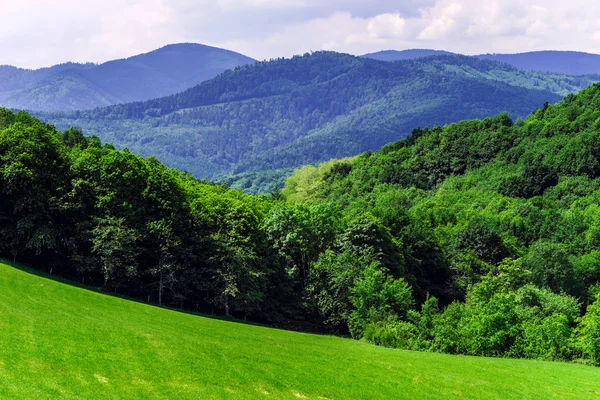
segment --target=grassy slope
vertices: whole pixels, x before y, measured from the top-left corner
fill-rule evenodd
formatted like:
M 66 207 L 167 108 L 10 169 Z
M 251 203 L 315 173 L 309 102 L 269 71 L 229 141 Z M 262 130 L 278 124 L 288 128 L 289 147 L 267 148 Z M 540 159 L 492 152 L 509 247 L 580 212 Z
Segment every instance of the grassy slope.
M 575 365 L 528 361 L 461 357 L 385 349 L 346 339 L 289 332 L 178 313 L 104 295 L 50 280 L 0 263 L 0 398 L 40 399 L 47 398 L 109 398 L 113 399 L 160 398 L 227 398 L 392 399 L 475 398 L 479 399 L 544 398 L 600 398 L 600 369 Z

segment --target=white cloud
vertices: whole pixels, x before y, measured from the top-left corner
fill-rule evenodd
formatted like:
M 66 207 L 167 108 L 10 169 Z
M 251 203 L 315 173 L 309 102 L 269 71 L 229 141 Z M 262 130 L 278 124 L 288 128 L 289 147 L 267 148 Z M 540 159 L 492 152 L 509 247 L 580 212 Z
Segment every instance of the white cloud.
M 460 27 L 457 20 L 462 17 L 465 12 L 464 4 L 457 2 L 448 2 L 442 1 L 430 9 L 423 11 L 420 19 L 426 26 L 419 34 L 417 38 L 421 40 L 438 40 L 447 36 Z
M 177 39 L 177 32 L 173 28 L 178 18 L 166 0 L 122 1 L 118 0 L 84 1 L 19 0 L 13 6 L 0 8 L 0 46 L 3 50 L 0 56 L 0 64 L 15 64 L 25 67 L 34 67 L 67 61 L 99 61 L 126 56 L 154 48 L 157 44 Z
M 380 38 L 391 38 L 391 39 L 404 37 L 408 32 L 407 21 L 399 14 L 382 14 L 368 20 L 367 29 L 371 37 Z
M 310 6 L 310 2 L 303 0 L 215 0 L 217 5 L 224 10 L 230 11 L 234 11 L 240 8 L 246 7 L 268 9 L 278 9 L 301 8 Z
M 169 43 L 188 41 L 226 47 L 260 59 L 296 54 L 312 50 L 327 49 L 358 54 L 384 49 L 435 48 L 470 54 L 488 52 L 514 52 L 545 49 L 566 49 L 600 52 L 600 7 L 593 0 L 528 0 L 381 0 L 63 0 L 20 0 L 5 3 L 0 9 L 0 64 L 10 64 L 28 67 L 38 67 L 66 61 L 104 61 L 149 51 Z

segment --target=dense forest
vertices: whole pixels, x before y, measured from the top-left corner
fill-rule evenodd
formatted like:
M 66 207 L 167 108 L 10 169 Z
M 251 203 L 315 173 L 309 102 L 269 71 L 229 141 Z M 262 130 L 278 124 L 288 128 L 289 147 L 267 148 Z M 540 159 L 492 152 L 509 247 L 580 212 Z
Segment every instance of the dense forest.
M 320 52 L 288 59 L 278 59 L 237 68 L 180 94 L 140 103 L 133 103 L 80 112 L 38 115 L 43 120 L 63 129 L 75 126 L 117 146 L 145 156 L 154 155 L 167 165 L 191 173 L 198 178 L 223 179 L 240 188 L 249 184 L 231 182 L 230 175 L 268 171 L 249 185 L 271 189 L 274 185 L 262 185 L 266 178 L 281 176 L 276 171 L 377 150 L 384 144 L 404 138 L 416 127 L 438 125 L 469 119 L 487 117 L 506 111 L 514 118 L 523 117 L 546 102 L 554 103 L 567 94 L 588 86 L 599 77 L 576 77 L 528 72 L 495 62 L 460 56 L 442 56 L 393 63 L 360 58 L 332 52 Z M 246 183 L 248 175 L 241 175 L 240 179 Z
M 377 152 L 299 169 L 282 188 L 268 195 L 252 196 L 193 178 L 190 174 L 167 168 L 154 158 L 146 159 L 70 129 L 62 133 L 25 113 L 1 111 L 0 123 L 0 256 L 111 291 L 160 305 L 250 319 L 288 328 L 344 333 L 384 346 L 458 354 L 576 361 L 600 365 L 600 136 L 600 85 L 596 85 L 555 105 L 545 105 L 525 119 L 513 121 L 507 114 L 428 129 L 416 129 L 409 138 L 389 145 Z

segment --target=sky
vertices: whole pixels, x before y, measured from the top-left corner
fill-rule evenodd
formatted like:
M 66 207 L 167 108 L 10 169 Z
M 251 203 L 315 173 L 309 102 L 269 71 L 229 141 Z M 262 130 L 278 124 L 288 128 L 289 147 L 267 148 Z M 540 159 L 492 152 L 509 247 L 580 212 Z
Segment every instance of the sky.
M 38 68 L 64 62 L 102 62 L 147 52 L 171 43 L 194 42 L 230 49 L 260 60 L 320 50 L 330 50 L 354 54 L 362 54 L 388 49 L 431 48 L 467 54 L 494 53 L 511 53 L 538 50 L 572 50 L 600 53 L 600 3 L 595 0 L 293 0 L 14 0 L 3 2 L 0 12 L 0 63 L 27 68 Z

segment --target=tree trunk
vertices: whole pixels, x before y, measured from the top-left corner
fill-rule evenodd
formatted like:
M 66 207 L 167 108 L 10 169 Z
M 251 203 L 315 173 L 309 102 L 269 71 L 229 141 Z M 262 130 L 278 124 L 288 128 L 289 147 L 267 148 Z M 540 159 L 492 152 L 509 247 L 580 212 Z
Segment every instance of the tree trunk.
M 162 303 L 163 285 L 163 278 L 162 267 L 160 268 L 159 277 L 159 297 L 158 303 L 162 308 Z

